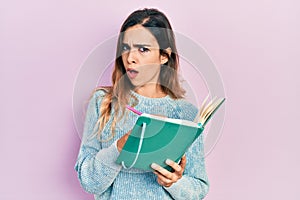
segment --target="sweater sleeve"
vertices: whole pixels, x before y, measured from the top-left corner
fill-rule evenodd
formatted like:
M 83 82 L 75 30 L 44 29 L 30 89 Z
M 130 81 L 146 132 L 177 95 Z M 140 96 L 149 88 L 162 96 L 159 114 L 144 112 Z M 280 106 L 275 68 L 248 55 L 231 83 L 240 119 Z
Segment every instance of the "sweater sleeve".
M 196 200 L 203 199 L 207 195 L 209 188 L 209 184 L 207 175 L 205 167 L 203 135 L 201 134 L 193 143 L 189 148 L 186 154 L 187 161 L 184 173 L 181 179 L 180 179 L 170 187 L 164 187 L 174 199 L 179 200 Z M 185 102 L 186 103 L 181 104 L 181 118 L 184 119 L 193 121 L 198 111 L 196 107 L 189 103 Z
M 90 193 L 96 194 L 100 194 L 104 192 L 111 186 L 121 169 L 121 165 L 117 165 L 115 162 L 119 154 L 115 144 L 114 143 L 107 148 L 102 148 L 100 143 L 96 136 L 94 136 L 94 128 L 99 116 L 99 112 L 98 109 L 104 95 L 102 90 L 97 92 L 95 92 L 89 102 L 86 114 L 84 127 L 83 136 L 77 160 L 75 165 L 75 169 L 77 172 L 80 183 L 85 190 Z
M 208 192 L 209 186 L 208 179 L 206 173 L 204 160 L 203 141 L 203 137 L 201 134 L 198 138 L 189 149 L 187 153 L 186 152 L 187 162 L 186 167 L 183 175 L 181 179 L 180 179 L 170 187 L 164 187 L 170 194 L 174 199 L 179 200 L 199 200 L 204 198 Z

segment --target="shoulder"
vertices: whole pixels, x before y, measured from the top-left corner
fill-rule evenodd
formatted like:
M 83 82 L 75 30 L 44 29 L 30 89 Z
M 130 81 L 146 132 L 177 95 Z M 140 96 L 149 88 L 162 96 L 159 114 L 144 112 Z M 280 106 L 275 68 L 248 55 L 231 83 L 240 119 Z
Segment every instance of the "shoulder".
M 179 99 L 175 99 L 174 102 L 176 109 L 179 114 L 181 119 L 183 119 L 193 121 L 196 116 L 198 112 L 198 108 L 196 106 L 185 99 L 183 98 Z
M 103 101 L 105 97 L 108 93 L 109 91 L 105 88 L 107 87 L 97 87 L 99 88 L 95 88 L 91 93 L 89 98 L 87 102 L 87 111 L 88 113 L 92 113 L 95 112 L 98 116 L 99 114 L 100 108 Z
M 98 87 L 94 89 L 90 96 L 90 101 L 95 101 L 97 102 L 102 101 L 102 100 L 106 95 L 107 94 L 110 92 L 111 88 L 112 87 Z
M 197 107 L 193 104 L 187 100 L 183 98 L 179 98 L 181 99 L 176 99 L 174 100 L 175 104 L 178 104 L 176 105 L 182 108 L 186 108 L 189 107 L 189 108 L 197 110 Z
M 99 112 L 100 107 L 102 103 L 109 91 L 106 88 L 102 87 L 98 87 L 94 89 L 91 93 L 87 102 L 88 104 L 88 109 L 96 109 L 97 113 Z

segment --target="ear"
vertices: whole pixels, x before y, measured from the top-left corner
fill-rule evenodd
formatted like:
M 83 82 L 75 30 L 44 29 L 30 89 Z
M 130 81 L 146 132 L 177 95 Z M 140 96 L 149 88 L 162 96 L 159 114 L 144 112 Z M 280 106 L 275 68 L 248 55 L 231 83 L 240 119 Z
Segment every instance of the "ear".
M 169 47 L 163 51 L 167 54 L 163 54 L 160 56 L 161 62 L 161 64 L 163 64 L 167 63 L 171 54 L 171 52 L 172 52 L 170 47 Z

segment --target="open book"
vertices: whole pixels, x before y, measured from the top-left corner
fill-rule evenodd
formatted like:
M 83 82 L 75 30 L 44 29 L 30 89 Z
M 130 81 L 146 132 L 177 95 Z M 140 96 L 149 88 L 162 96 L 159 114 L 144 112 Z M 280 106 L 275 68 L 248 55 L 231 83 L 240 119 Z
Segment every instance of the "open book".
M 167 158 L 179 163 L 181 158 L 191 145 L 203 131 L 206 124 L 215 112 L 225 100 L 225 98 L 219 99 L 218 100 L 214 99 L 207 103 L 208 96 L 204 101 L 194 121 L 192 121 L 177 119 L 162 117 L 139 112 L 129 107 L 129 109 L 140 115 L 133 128 L 116 162 L 123 165 L 124 168 L 128 169 L 132 167 L 148 171 L 152 171 L 151 164 L 155 163 L 171 171 L 172 169 L 164 162 Z

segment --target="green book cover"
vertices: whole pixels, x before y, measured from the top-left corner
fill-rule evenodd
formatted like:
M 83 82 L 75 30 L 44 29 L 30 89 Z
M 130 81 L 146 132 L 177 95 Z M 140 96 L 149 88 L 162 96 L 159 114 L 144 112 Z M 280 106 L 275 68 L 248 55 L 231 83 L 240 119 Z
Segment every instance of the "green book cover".
M 151 164 L 156 163 L 165 168 L 171 170 L 169 166 L 165 164 L 165 160 L 168 158 L 174 161 L 179 162 L 181 158 L 193 142 L 203 131 L 203 125 L 184 120 L 165 118 L 146 114 L 142 114 L 138 119 L 121 152 L 117 160 L 117 163 L 122 164 L 125 168 L 129 168 L 133 167 L 149 171 L 152 171 Z M 142 129 L 144 125 L 144 136 L 141 138 Z
M 155 163 L 165 168 L 170 171 L 173 169 L 165 163 L 166 159 L 170 159 L 178 163 L 184 154 L 192 144 L 203 131 L 206 124 L 211 117 L 225 100 L 225 98 L 211 101 L 206 104 L 207 97 L 204 101 L 194 122 L 185 120 L 175 119 L 157 116 L 144 113 L 140 115 L 131 132 L 116 162 L 123 165 L 124 168 L 136 168 L 148 171 L 152 171 L 151 164 Z M 133 108 L 129 108 L 130 110 L 134 110 Z

